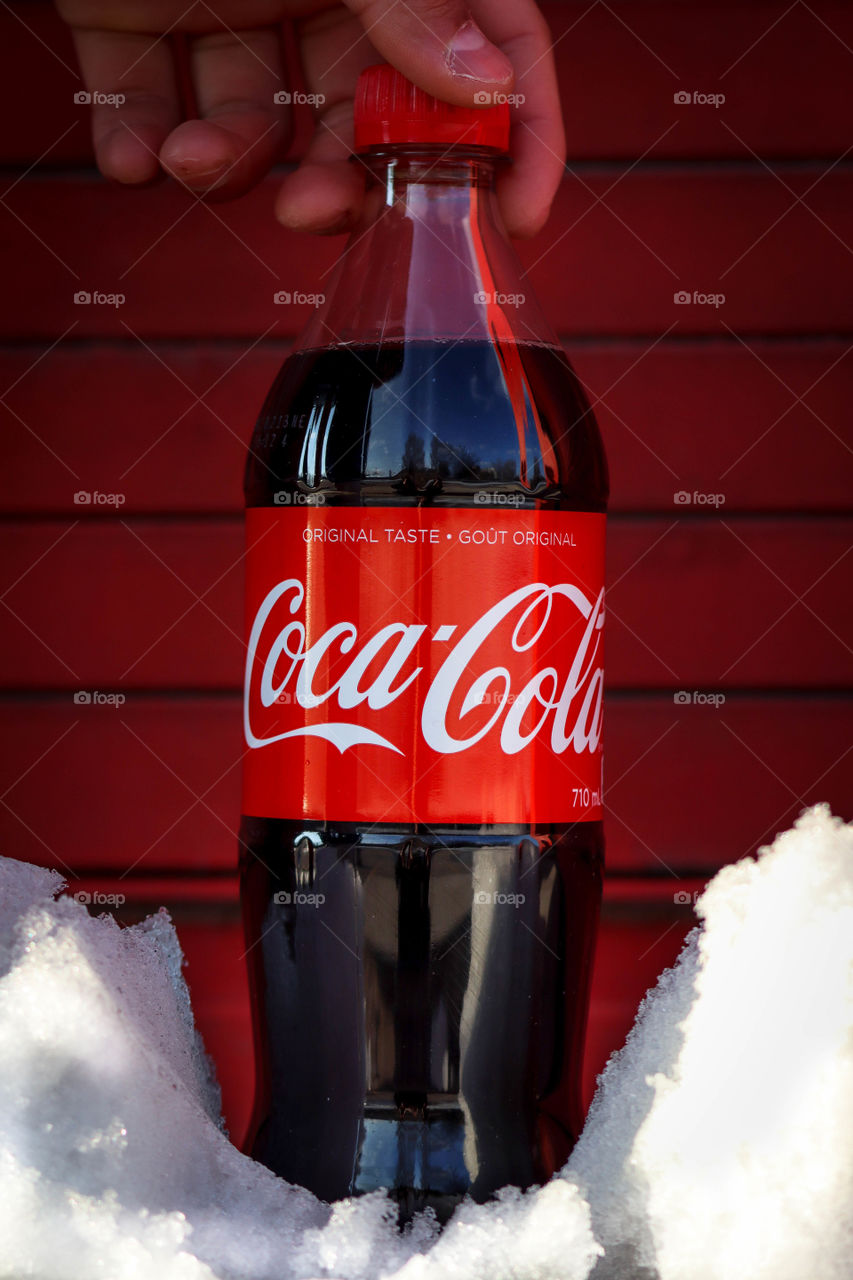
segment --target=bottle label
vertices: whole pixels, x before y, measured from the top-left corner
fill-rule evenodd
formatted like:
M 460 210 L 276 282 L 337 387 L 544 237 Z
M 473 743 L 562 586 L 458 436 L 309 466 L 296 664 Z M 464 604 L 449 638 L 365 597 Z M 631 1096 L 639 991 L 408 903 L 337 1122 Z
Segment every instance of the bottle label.
M 247 656 L 244 689 L 244 813 L 261 817 L 381 823 L 567 823 L 601 818 L 604 515 L 520 510 L 292 506 L 250 509 L 247 513 Z

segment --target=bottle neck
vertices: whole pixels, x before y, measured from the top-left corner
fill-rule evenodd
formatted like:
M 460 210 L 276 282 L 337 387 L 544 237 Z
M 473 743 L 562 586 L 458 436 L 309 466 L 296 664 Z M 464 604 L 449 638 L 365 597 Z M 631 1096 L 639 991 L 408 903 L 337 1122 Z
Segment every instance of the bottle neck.
M 367 171 L 369 187 L 377 185 L 384 191 L 386 207 L 398 200 L 406 200 L 423 188 L 431 190 L 433 199 L 441 200 L 442 194 L 452 202 L 451 188 L 467 191 L 494 189 L 497 165 L 506 163 L 504 157 L 484 148 L 455 148 L 449 152 L 445 146 L 397 146 L 382 149 L 377 148 L 355 158 Z
M 395 145 L 365 153 L 354 160 L 367 168 L 367 183 L 362 213 L 337 266 L 324 303 L 301 336 L 297 349 L 346 344 L 374 345 L 418 340 L 546 343 L 553 346 L 556 341 L 538 309 L 500 217 L 495 188 L 496 171 L 504 158 L 485 148 Z

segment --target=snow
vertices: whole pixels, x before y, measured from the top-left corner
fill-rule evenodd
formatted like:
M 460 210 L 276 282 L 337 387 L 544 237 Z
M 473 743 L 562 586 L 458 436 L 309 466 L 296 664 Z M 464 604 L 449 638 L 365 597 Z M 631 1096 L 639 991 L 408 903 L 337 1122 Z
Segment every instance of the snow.
M 165 911 L 127 929 L 62 894 L 61 876 L 9 859 L 0 859 L 0 1275 L 58 1280 L 306 1280 L 320 1276 L 352 1280 L 805 1280 L 840 1280 L 853 1274 L 853 830 L 818 805 L 769 848 L 718 873 L 697 906 L 700 919 L 678 962 L 643 1001 L 632 1033 L 604 1071 L 583 1135 L 562 1175 L 538 1191 L 505 1190 L 491 1206 L 463 1205 L 441 1234 L 427 1215 L 401 1235 L 391 1206 L 381 1193 L 331 1207 L 279 1179 L 232 1148 L 220 1125 L 218 1092 L 193 1019 L 176 936 Z

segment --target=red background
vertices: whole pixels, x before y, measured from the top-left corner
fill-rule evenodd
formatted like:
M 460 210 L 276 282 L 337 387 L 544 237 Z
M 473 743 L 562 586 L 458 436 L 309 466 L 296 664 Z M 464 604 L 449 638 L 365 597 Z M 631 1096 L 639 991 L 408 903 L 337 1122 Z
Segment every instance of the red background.
M 694 915 L 675 895 L 694 893 L 719 866 L 752 851 L 817 799 L 850 817 L 850 622 L 853 183 L 849 89 L 853 67 L 853 7 L 827 3 L 611 3 L 545 5 L 555 38 L 571 156 L 549 226 L 521 251 L 530 277 L 595 403 L 611 461 L 606 718 L 609 864 L 587 1052 L 586 1087 L 625 1034 L 645 988 L 675 956 Z M 241 476 L 245 446 L 261 398 L 305 313 L 272 303 L 276 290 L 317 291 L 341 244 L 284 233 L 271 217 L 276 175 L 236 204 L 203 207 L 166 183 L 138 192 L 107 185 L 94 170 L 70 39 L 47 3 L 15 3 L 2 14 L 0 266 L 6 304 L 0 317 L 3 521 L 0 818 L 5 853 L 64 869 L 73 887 L 126 893 L 129 919 L 165 901 L 179 926 L 198 1021 L 219 1069 L 231 1134 L 240 1140 L 251 1096 L 251 1054 L 235 875 L 241 719 Z M 121 308 L 74 305 L 76 290 L 125 293 Z M 78 490 L 124 494 L 122 509 L 73 503 Z M 123 693 L 123 707 L 74 704 L 75 690 Z M 722 106 L 674 104 L 676 91 L 726 94 Z M 675 504 L 675 491 L 725 495 L 722 507 Z M 722 306 L 674 304 L 677 291 L 725 294 Z M 725 696 L 723 705 L 692 702 L 693 691 Z M 287 164 L 304 145 L 303 120 Z

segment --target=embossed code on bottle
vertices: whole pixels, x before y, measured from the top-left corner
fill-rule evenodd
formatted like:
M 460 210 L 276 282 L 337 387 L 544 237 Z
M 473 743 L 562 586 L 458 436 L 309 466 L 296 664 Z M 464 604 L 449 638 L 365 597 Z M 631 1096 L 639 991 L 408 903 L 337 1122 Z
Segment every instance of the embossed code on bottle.
M 288 507 L 247 511 L 247 655 L 244 692 L 244 813 L 269 817 L 412 823 L 519 823 L 592 821 L 601 818 L 604 518 L 603 514 L 483 509 Z

